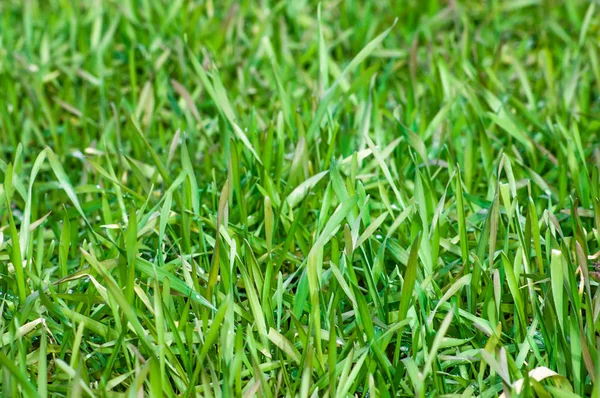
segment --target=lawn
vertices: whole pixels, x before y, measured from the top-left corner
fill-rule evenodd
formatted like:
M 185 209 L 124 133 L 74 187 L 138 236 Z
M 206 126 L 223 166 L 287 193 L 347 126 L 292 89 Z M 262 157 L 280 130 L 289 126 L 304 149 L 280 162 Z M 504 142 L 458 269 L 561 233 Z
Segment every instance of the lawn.
M 597 1 L 565 0 L 121 0 L 0 0 L 0 397 L 255 397 L 477 397 L 600 397 L 600 245 L 600 5 Z

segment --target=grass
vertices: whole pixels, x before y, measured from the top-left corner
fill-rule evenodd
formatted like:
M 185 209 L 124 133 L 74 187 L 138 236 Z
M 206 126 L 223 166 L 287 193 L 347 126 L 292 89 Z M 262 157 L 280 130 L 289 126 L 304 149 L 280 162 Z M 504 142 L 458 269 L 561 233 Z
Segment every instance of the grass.
M 600 396 L 600 298 L 598 261 L 600 250 L 600 19 L 596 1 L 520 0 L 494 1 L 298 1 L 130 0 L 126 1 L 8 0 L 0 1 L 0 356 L 2 397 L 92 396 L 364 396 Z

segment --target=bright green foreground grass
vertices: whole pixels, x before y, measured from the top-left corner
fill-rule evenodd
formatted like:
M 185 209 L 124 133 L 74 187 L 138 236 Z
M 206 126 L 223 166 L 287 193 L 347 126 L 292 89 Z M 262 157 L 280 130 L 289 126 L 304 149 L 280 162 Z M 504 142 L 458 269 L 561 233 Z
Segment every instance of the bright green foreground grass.
M 593 3 L 572 0 L 454 1 L 324 1 L 319 9 L 314 1 L 135 1 L 3 0 L 0 4 L 0 189 L 1 396 L 136 396 L 136 392 L 163 396 L 411 396 L 452 395 L 492 397 L 500 393 L 547 396 L 599 395 L 593 384 L 600 376 L 600 293 L 596 261 L 600 247 L 600 57 L 600 17 Z

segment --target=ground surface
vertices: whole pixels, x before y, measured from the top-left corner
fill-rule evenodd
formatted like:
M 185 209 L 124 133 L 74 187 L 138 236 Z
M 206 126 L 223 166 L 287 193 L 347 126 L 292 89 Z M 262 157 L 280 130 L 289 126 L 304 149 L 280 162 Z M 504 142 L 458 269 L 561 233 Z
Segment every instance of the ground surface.
M 491 397 L 513 388 L 524 396 L 599 395 L 593 384 L 600 376 L 600 294 L 596 261 L 600 247 L 600 95 L 600 16 L 595 2 L 544 0 L 474 1 L 322 1 L 302 1 L 130 0 L 126 1 L 8 0 L 0 1 L 0 185 L 1 396 L 107 396 L 140 393 L 169 396 L 419 396 L 454 395 Z

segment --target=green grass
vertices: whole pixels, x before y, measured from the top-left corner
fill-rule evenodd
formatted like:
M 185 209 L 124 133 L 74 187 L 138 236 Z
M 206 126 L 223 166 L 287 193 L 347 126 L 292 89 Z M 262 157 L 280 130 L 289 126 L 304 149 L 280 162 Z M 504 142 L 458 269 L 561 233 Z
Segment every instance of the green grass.
M 298 397 L 395 396 L 600 396 L 600 292 L 600 16 L 597 1 L 519 0 L 462 1 L 330 0 L 325 1 L 141 0 L 0 0 L 0 396 L 223 396 Z

